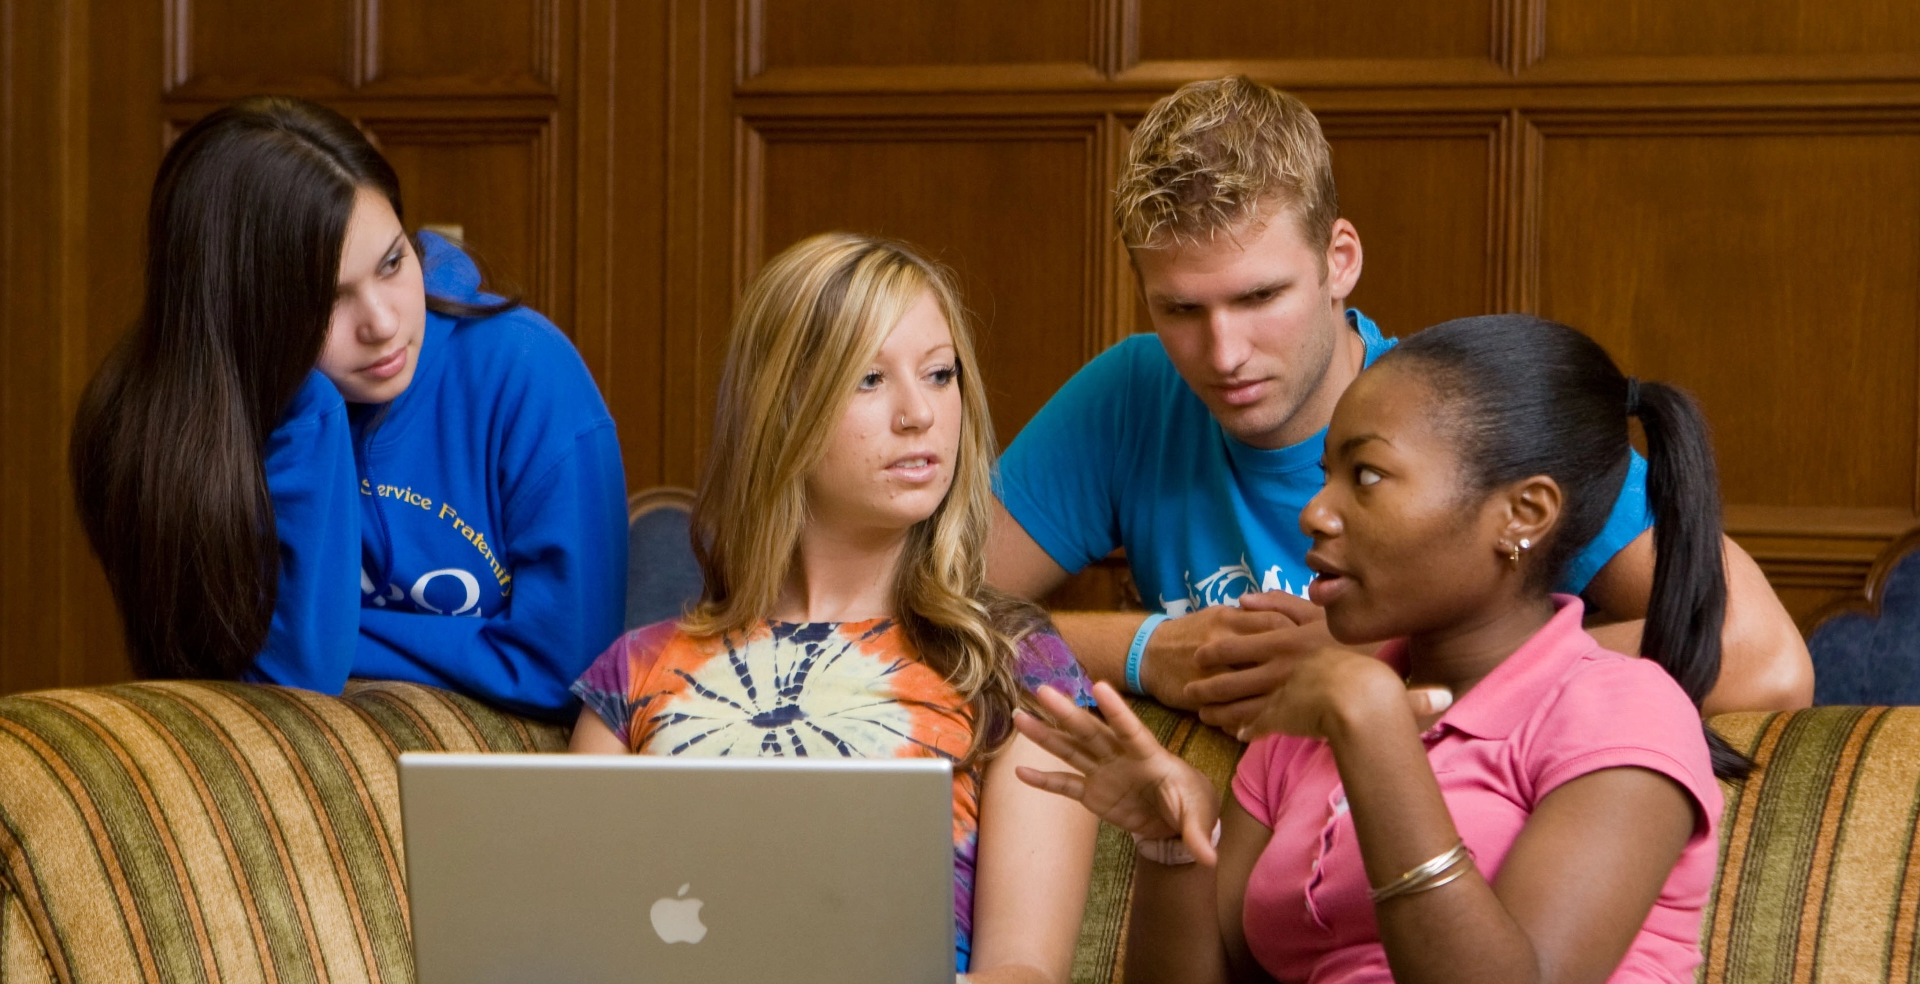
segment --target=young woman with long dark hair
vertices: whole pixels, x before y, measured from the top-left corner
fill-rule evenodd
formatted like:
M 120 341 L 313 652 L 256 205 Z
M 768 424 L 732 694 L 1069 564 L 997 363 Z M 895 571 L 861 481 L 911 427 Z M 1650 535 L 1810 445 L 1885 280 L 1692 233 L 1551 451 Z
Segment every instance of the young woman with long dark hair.
M 624 480 L 613 422 L 571 343 L 537 312 L 482 290 L 478 268 L 457 246 L 432 234 L 406 235 L 398 180 L 388 163 L 352 122 L 310 101 L 258 96 L 218 109 L 184 132 L 163 159 L 149 210 L 145 300 L 138 320 L 83 394 L 72 437 L 71 464 L 80 514 L 122 612 L 133 667 L 141 676 L 238 678 L 338 692 L 349 676 L 411 680 L 454 689 L 525 713 L 565 713 L 568 683 L 619 632 L 625 567 Z
M 1746 761 L 1704 729 L 1696 709 L 1717 679 L 1726 590 L 1714 464 L 1703 416 L 1681 390 L 1624 376 L 1595 342 L 1563 325 L 1519 315 L 1453 321 L 1412 336 L 1365 371 L 1339 401 L 1326 441 L 1327 484 L 1301 514 L 1316 578 L 1310 589 L 1336 639 L 1349 644 L 1392 640 L 1376 658 L 1331 648 L 1296 663 L 1245 734 L 1259 734 L 1242 759 L 1224 808 L 1207 780 L 1159 746 L 1107 685 L 1095 686 L 1105 723 L 1044 692 L 1059 729 L 1023 717 L 1018 728 L 1081 773 L 1021 771 L 1023 780 L 1072 798 L 1135 835 L 1140 847 L 1127 978 L 1165 982 L 1288 980 L 1438 982 L 1691 981 L 1716 858 L 1721 776 L 1744 775 Z M 1645 427 L 1657 557 L 1641 660 L 1604 650 L 1582 630 L 1580 599 L 1549 593 L 1568 561 L 1604 522 L 1629 466 L 1629 419 Z

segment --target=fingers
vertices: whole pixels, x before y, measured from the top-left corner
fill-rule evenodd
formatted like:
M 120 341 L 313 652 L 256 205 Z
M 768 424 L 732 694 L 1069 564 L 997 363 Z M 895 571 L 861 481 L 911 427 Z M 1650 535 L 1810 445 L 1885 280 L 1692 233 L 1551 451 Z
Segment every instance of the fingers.
M 1121 695 L 1109 684 L 1103 681 L 1094 684 L 1092 692 L 1106 720 L 1106 726 L 1122 748 L 1134 757 L 1144 758 L 1164 749 L 1159 741 L 1132 712 Z
M 1243 594 L 1239 599 L 1239 607 L 1244 611 L 1270 612 L 1282 615 L 1298 625 L 1324 619 L 1324 610 L 1306 599 L 1281 590 Z
M 1075 769 L 1086 773 L 1097 766 L 1097 755 L 1072 736 L 1063 732 L 1023 711 L 1017 711 L 1014 716 L 1014 727 L 1023 735 L 1046 751 Z
M 1203 722 L 1237 737 L 1257 718 L 1269 699 L 1269 694 L 1263 694 L 1231 703 L 1204 705 L 1198 715 Z
M 1247 667 L 1200 678 L 1186 685 L 1186 697 L 1202 706 L 1203 713 L 1207 705 L 1226 704 L 1264 696 L 1285 683 L 1295 666 L 1292 659 L 1276 659 Z
M 1303 656 L 1337 644 L 1326 630 L 1324 621 L 1295 626 L 1289 623 L 1272 630 L 1251 634 L 1231 635 L 1211 640 L 1196 649 L 1193 660 L 1195 666 L 1202 674 L 1226 668 L 1266 662 L 1285 656 Z
M 1218 812 L 1207 801 L 1213 791 L 1210 782 L 1196 775 L 1198 789 L 1170 782 L 1160 787 L 1160 809 L 1163 816 L 1175 823 L 1178 834 L 1197 861 L 1209 867 L 1215 866 L 1217 856 L 1213 842 L 1211 825 Z
M 1213 624 L 1207 633 L 1209 639 L 1262 633 L 1292 627 L 1296 624 L 1292 618 L 1276 611 L 1244 608 L 1229 606 L 1217 606 L 1203 610 Z
M 1450 689 L 1443 687 L 1420 687 L 1407 690 L 1407 695 L 1409 703 L 1416 717 L 1421 718 L 1442 713 L 1453 703 L 1454 698 Z
M 1213 829 L 1206 825 L 1203 812 L 1199 810 L 1188 810 L 1183 820 L 1181 835 L 1189 851 L 1198 863 L 1207 867 L 1214 867 L 1218 863 L 1217 851 L 1213 841 Z
M 1074 800 L 1083 802 L 1085 793 L 1085 778 L 1075 774 L 1058 772 L 1045 772 L 1025 766 L 1016 766 L 1015 771 L 1018 778 L 1029 786 Z

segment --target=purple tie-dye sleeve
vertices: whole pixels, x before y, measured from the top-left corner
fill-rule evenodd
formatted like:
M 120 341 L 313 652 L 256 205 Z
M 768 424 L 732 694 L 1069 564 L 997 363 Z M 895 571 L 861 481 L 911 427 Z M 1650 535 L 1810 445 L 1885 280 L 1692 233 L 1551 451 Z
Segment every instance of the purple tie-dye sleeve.
M 632 662 L 629 657 L 631 645 L 642 630 L 636 630 L 622 636 L 597 658 L 569 689 L 609 727 L 624 745 L 630 746 L 631 690 Z
M 1024 638 L 1017 648 L 1018 672 L 1022 682 L 1030 691 L 1045 685 L 1052 687 L 1083 707 L 1095 707 L 1090 681 L 1063 639 L 1053 632 L 1036 632 Z

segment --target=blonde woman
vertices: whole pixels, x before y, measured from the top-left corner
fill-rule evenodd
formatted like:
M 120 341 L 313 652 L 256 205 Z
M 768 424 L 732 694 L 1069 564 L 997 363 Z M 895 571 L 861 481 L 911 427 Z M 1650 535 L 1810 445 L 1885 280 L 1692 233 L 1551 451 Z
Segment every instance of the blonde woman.
M 947 274 L 902 244 L 834 232 L 802 241 L 773 259 L 748 288 L 735 322 L 720 390 L 712 451 L 694 512 L 695 540 L 706 583 L 702 600 L 686 618 L 635 630 L 614 643 L 573 687 L 585 704 L 571 743 L 575 752 L 762 756 L 944 757 L 954 761 L 956 969 L 977 983 L 1067 980 L 1090 869 L 1095 822 L 1072 802 L 1029 788 L 1014 776 L 1017 766 L 1051 772 L 1065 766 L 1011 728 L 1015 710 L 1033 707 L 1031 691 L 1044 683 L 1090 703 L 1086 678 L 1037 608 L 991 591 L 984 584 L 984 545 L 993 503 L 989 482 L 995 444 L 967 325 Z

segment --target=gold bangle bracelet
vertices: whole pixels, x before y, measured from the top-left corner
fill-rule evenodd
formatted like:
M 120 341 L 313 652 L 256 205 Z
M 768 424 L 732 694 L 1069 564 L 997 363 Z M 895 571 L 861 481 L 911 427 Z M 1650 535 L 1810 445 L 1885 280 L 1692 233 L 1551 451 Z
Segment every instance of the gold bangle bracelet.
M 1470 863 L 1471 855 L 1462 841 L 1457 841 L 1453 847 L 1424 863 L 1409 870 L 1387 885 L 1371 890 L 1370 897 L 1375 904 L 1402 895 L 1413 894 L 1439 887 L 1459 877 Z

